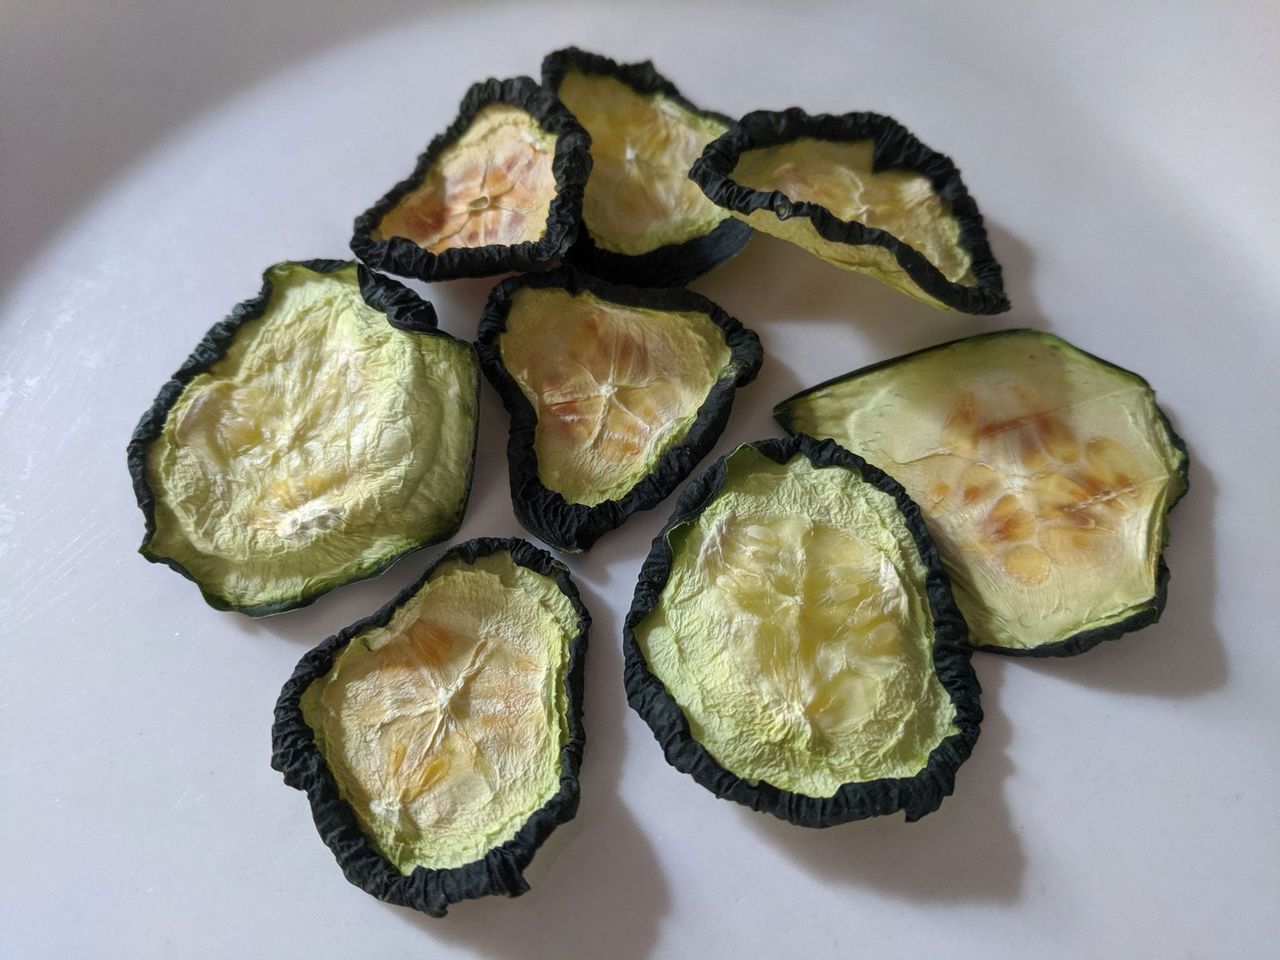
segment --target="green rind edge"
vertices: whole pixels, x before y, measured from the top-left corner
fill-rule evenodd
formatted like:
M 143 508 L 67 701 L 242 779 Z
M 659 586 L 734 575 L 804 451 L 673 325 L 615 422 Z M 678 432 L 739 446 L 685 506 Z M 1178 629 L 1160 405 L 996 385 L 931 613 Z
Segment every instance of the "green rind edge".
M 350 260 L 315 259 L 296 261 L 283 261 L 265 269 L 260 294 L 237 305 L 226 318 L 211 327 L 186 361 L 161 388 L 150 408 L 141 417 L 126 448 L 127 462 L 137 503 L 144 516 L 145 534 L 138 552 L 150 562 L 166 565 L 197 585 L 207 604 L 217 610 L 238 612 L 254 617 L 264 617 L 307 606 L 335 588 L 380 575 L 405 556 L 452 537 L 461 526 L 469 500 L 473 480 L 479 416 L 473 429 L 471 458 L 467 467 L 466 487 L 455 522 L 429 539 L 382 559 L 320 589 L 294 597 L 261 604 L 239 605 L 205 585 L 177 560 L 153 552 L 149 545 L 155 533 L 155 497 L 147 478 L 146 460 L 151 445 L 163 430 L 166 419 L 188 384 L 223 358 L 241 328 L 264 314 L 273 294 L 272 271 L 294 266 L 320 273 L 332 273 L 355 266 L 362 296 L 368 305 L 386 314 L 389 323 L 400 329 L 446 339 L 466 346 L 475 359 L 474 346 L 438 329 L 434 306 L 400 284 Z M 479 380 L 477 376 L 476 404 L 479 405 Z
M 780 112 L 756 111 L 747 114 L 718 139 L 709 143 L 689 174 L 713 203 L 745 216 L 757 210 L 767 210 L 782 220 L 798 217 L 808 218 L 824 240 L 851 245 L 872 245 L 884 248 L 922 291 L 949 308 L 972 314 L 996 314 L 1009 309 L 1000 266 L 991 250 L 981 213 L 951 159 L 924 144 L 893 118 L 870 112 L 810 115 L 796 106 Z M 820 204 L 791 200 L 779 191 L 758 191 L 735 181 L 731 175 L 741 155 L 748 150 L 784 143 L 804 137 L 835 141 L 874 139 L 874 169 L 900 169 L 919 173 L 929 180 L 937 194 L 949 204 L 960 229 L 959 243 L 970 253 L 976 285 L 966 286 L 949 281 L 926 256 L 889 232 L 839 218 Z
M 691 733 L 686 715 L 659 678 L 653 675 L 635 637 L 635 628 L 655 607 L 672 570 L 673 556 L 667 537 L 676 526 L 694 520 L 723 487 L 727 474 L 727 455 L 690 483 L 681 494 L 675 512 L 654 541 L 641 570 L 632 603 L 624 624 L 625 685 L 629 704 L 648 723 L 670 764 L 718 796 L 801 826 L 824 827 L 904 810 L 907 821 L 914 821 L 936 810 L 953 790 L 957 768 L 970 756 L 982 719 L 979 684 L 972 667 L 966 624 L 954 601 L 935 546 L 914 503 L 895 480 L 835 443 L 799 435 L 787 438 L 762 440 L 746 445 L 781 465 L 800 453 L 815 467 L 837 467 L 857 471 L 865 482 L 894 498 L 927 571 L 925 591 L 935 628 L 933 659 L 936 674 L 954 705 L 956 730 L 932 750 L 924 768 L 916 776 L 845 783 L 831 797 L 815 798 L 783 790 L 764 781 L 752 783 L 723 768 Z
M 993 644 L 974 644 L 973 649 L 1012 657 L 1045 658 L 1074 656 L 1083 653 L 1104 642 L 1113 640 L 1157 622 L 1166 604 L 1170 573 L 1163 555 L 1169 541 L 1168 514 L 1189 490 L 1189 454 L 1184 440 L 1174 429 L 1168 417 L 1155 401 L 1155 391 L 1141 375 L 1086 351 L 1054 334 L 1029 328 L 1013 328 L 956 339 L 867 365 L 800 391 L 777 404 L 773 411 L 774 418 L 786 432 L 795 435 L 790 406 L 811 394 L 913 358 L 968 342 L 1031 334 L 1081 355 L 1138 381 L 1149 394 L 1170 444 L 1179 456 L 1175 467 L 1178 484 L 1171 497 L 1162 522 L 1160 550 L 1157 562 L 1156 587 L 1152 597 L 1130 616 L 1115 623 L 1081 631 L 1062 640 L 1027 648 L 1010 647 Z
M 555 271 L 510 278 L 500 283 L 491 291 L 478 330 L 476 345 L 482 371 L 499 394 L 510 418 L 508 458 L 513 509 L 521 525 L 552 547 L 574 553 L 586 550 L 606 533 L 620 526 L 632 513 L 652 508 L 670 495 L 712 449 L 728 421 L 736 390 L 755 379 L 764 359 L 758 336 L 707 298 L 683 288 L 644 288 L 610 283 L 565 267 Z M 503 334 L 515 293 L 522 289 L 561 289 L 573 295 L 585 290 L 607 301 L 635 307 L 704 314 L 718 328 L 731 352 L 727 372 L 711 387 L 684 439 L 667 450 L 649 473 L 620 498 L 591 506 L 566 501 L 561 494 L 546 487 L 540 480 L 534 442 L 538 415 L 503 363 L 497 339 Z
M 443 917 L 451 904 L 488 895 L 517 896 L 530 889 L 523 875 L 537 850 L 555 828 L 576 816 L 580 797 L 579 772 L 586 740 L 582 719 L 585 661 L 591 618 L 565 565 L 521 538 L 479 538 L 456 545 L 432 560 L 422 575 L 382 608 L 330 637 L 303 656 L 279 695 L 274 714 L 271 766 L 283 775 L 286 784 L 306 793 L 318 833 L 331 851 L 349 882 L 382 901 L 415 909 L 434 917 Z M 353 810 L 344 799 L 303 715 L 300 698 L 310 684 L 326 674 L 352 639 L 367 629 L 386 626 L 400 606 L 412 599 L 445 561 L 457 558 L 470 565 L 481 557 L 508 551 L 516 564 L 553 578 L 576 612 L 580 629 L 569 643 L 566 676 L 568 739 L 560 752 L 560 789 L 549 801 L 533 813 L 512 838 L 473 862 L 454 868 L 434 869 L 418 866 L 407 876 L 375 849 L 360 828 Z

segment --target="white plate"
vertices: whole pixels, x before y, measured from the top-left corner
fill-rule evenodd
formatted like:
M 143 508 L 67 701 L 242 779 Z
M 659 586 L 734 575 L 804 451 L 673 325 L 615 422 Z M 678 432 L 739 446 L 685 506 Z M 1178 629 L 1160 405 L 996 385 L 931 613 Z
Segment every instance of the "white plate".
M 426 5 L 404 2 L 167 5 L 125 0 L 111 4 L 15 3 L 3 15 L 0 254 L 0 625 L 0 954 L 29 957 L 422 956 L 618 957 L 670 956 L 1253 957 L 1275 949 L 1280 875 L 1276 606 L 1280 413 L 1274 379 L 1280 354 L 1280 242 L 1277 8 L 1270 4 L 991 4 L 902 9 L 896 4 Z M 642 555 L 671 503 L 638 517 L 570 564 L 593 613 L 582 812 L 537 855 L 523 899 L 458 904 L 443 923 L 382 904 L 348 885 L 314 832 L 305 799 L 268 768 L 271 706 L 299 656 L 323 637 L 381 604 L 423 567 L 423 555 L 295 613 L 259 622 L 206 608 L 192 585 L 134 555 L 143 527 L 125 471 L 124 446 L 138 416 L 208 326 L 258 288 L 261 269 L 279 259 L 344 255 L 352 218 L 407 171 L 474 79 L 537 70 L 544 53 L 572 41 L 626 60 L 652 56 L 694 101 L 735 115 L 756 107 L 886 111 L 957 161 L 987 217 L 1015 309 L 996 320 L 942 314 L 766 237 L 695 285 L 762 334 L 765 371 L 743 394 L 717 452 L 776 431 L 770 407 L 797 389 L 871 361 L 979 330 L 1019 324 L 1046 328 L 1149 378 L 1192 452 L 1192 492 L 1172 516 L 1172 593 L 1161 624 L 1073 660 L 1030 663 L 978 656 L 988 720 L 953 797 L 918 825 L 891 819 L 808 832 L 721 801 L 671 769 L 622 694 L 618 629 Z M 461 537 L 518 534 L 505 486 L 505 416 L 486 384 L 477 486 Z M 490 283 L 469 280 L 430 288 L 445 328 L 470 337 Z

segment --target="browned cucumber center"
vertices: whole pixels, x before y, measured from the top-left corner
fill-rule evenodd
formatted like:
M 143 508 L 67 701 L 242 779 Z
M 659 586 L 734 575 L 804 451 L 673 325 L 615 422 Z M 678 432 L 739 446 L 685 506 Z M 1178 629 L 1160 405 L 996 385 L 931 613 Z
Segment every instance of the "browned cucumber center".
M 544 131 L 530 114 L 514 106 L 493 103 L 480 111 L 464 134 L 441 153 L 426 175 L 422 185 L 401 199 L 382 219 L 376 232 L 379 238 L 402 236 L 435 254 L 447 249 L 513 244 L 536 240 L 543 234 L 556 185 L 552 166 L 556 137 Z
M 1168 507 L 1184 487 L 1185 460 L 1144 381 L 1044 333 L 1016 331 L 960 341 L 850 375 L 785 402 L 778 413 L 790 430 L 834 439 L 892 473 L 922 507 L 939 546 L 975 643 L 1023 650 L 1063 642 L 1085 631 L 1121 623 L 1154 603 Z
M 565 685 L 567 641 L 578 632 L 577 615 L 553 579 L 516 564 L 507 553 L 482 557 L 472 565 L 448 560 L 386 626 L 368 629 L 353 639 L 326 675 L 308 687 L 302 699 L 303 713 L 344 797 L 376 848 L 407 875 L 418 865 L 434 868 L 454 867 L 476 860 L 511 837 L 560 788 L 560 751 L 567 735 Z
M 699 408 L 729 362 L 731 352 L 722 333 L 706 314 L 634 307 L 606 300 L 584 291 L 575 295 L 559 288 L 522 289 L 516 294 L 500 344 L 503 362 L 538 414 L 535 445 L 541 482 L 571 502 L 592 505 L 622 496 L 652 469 L 663 453 L 687 434 Z

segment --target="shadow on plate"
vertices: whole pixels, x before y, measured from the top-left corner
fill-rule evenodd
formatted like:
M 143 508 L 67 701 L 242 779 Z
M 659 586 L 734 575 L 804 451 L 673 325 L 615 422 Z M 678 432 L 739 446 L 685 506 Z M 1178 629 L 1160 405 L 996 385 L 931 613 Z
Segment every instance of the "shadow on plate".
M 402 908 L 386 908 L 432 937 L 467 947 L 479 956 L 509 958 L 609 957 L 615 960 L 641 960 L 653 954 L 661 921 L 671 901 L 668 886 L 651 843 L 617 792 L 625 749 L 624 723 L 627 709 L 621 687 L 620 621 L 601 595 L 579 579 L 577 583 L 593 619 L 587 662 L 585 721 L 587 740 L 581 779 L 582 801 L 577 818 L 557 828 L 535 857 L 525 875 L 532 890 L 513 900 L 491 897 L 454 904 L 444 919 L 433 919 Z
M 1016 903 L 1020 897 L 1026 861 L 1003 794 L 1003 785 L 1012 769 L 1007 753 L 1012 727 L 996 701 L 1003 671 L 974 660 L 983 681 L 984 722 L 972 756 L 958 771 L 955 791 L 935 813 L 909 824 L 898 814 L 822 829 L 806 829 L 742 808 L 736 812 L 760 838 L 827 883 L 848 884 L 911 902 L 952 903 L 975 902 Z
M 1003 269 L 1013 310 L 996 316 L 975 316 L 933 308 L 863 273 L 837 268 L 795 245 L 757 232 L 740 255 L 695 283 L 695 287 L 759 333 L 764 344 L 769 381 L 777 394 L 770 402 L 779 401 L 826 378 L 792 370 L 780 363 L 778 345 L 802 333 L 798 324 L 820 323 L 848 329 L 848 345 L 835 348 L 847 352 L 848 362 L 829 375 L 838 375 L 871 363 L 974 334 L 1016 327 L 1050 329 L 1050 323 L 1040 315 L 1032 292 L 1033 257 L 1025 244 L 1001 227 L 988 222 L 990 240 Z M 741 291 L 750 291 L 751 302 L 742 302 Z

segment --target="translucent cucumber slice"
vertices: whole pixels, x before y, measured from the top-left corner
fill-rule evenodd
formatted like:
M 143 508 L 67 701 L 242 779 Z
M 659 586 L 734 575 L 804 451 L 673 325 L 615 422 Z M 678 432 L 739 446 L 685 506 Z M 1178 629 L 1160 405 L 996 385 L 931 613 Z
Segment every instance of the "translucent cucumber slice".
M 1071 655 L 1155 621 L 1165 601 L 1167 572 L 1161 555 L 1168 537 L 1167 512 L 1187 488 L 1187 452 L 1155 402 L 1154 391 L 1141 377 L 1087 354 L 1055 336 L 1031 330 L 1011 330 L 957 341 L 860 370 L 796 395 L 778 405 L 775 415 L 788 431 L 831 438 L 892 473 L 920 505 L 935 536 L 975 645 L 1000 652 L 1037 655 Z
M 543 85 L 556 94 L 590 134 L 593 165 L 584 196 L 583 218 L 585 228 L 571 254 L 575 263 L 595 276 L 641 286 L 675 286 L 684 284 L 736 254 L 749 239 L 751 228 L 706 198 L 687 173 L 707 144 L 725 132 L 732 122 L 727 117 L 697 108 L 649 62 L 624 64 L 571 47 L 551 54 L 543 62 Z
M 558 100 L 527 77 L 480 82 L 467 91 L 454 124 L 430 143 L 411 174 L 356 220 L 351 246 L 358 257 L 378 269 L 430 281 L 554 267 L 574 241 L 581 215 L 583 190 L 590 168 L 589 137 Z

